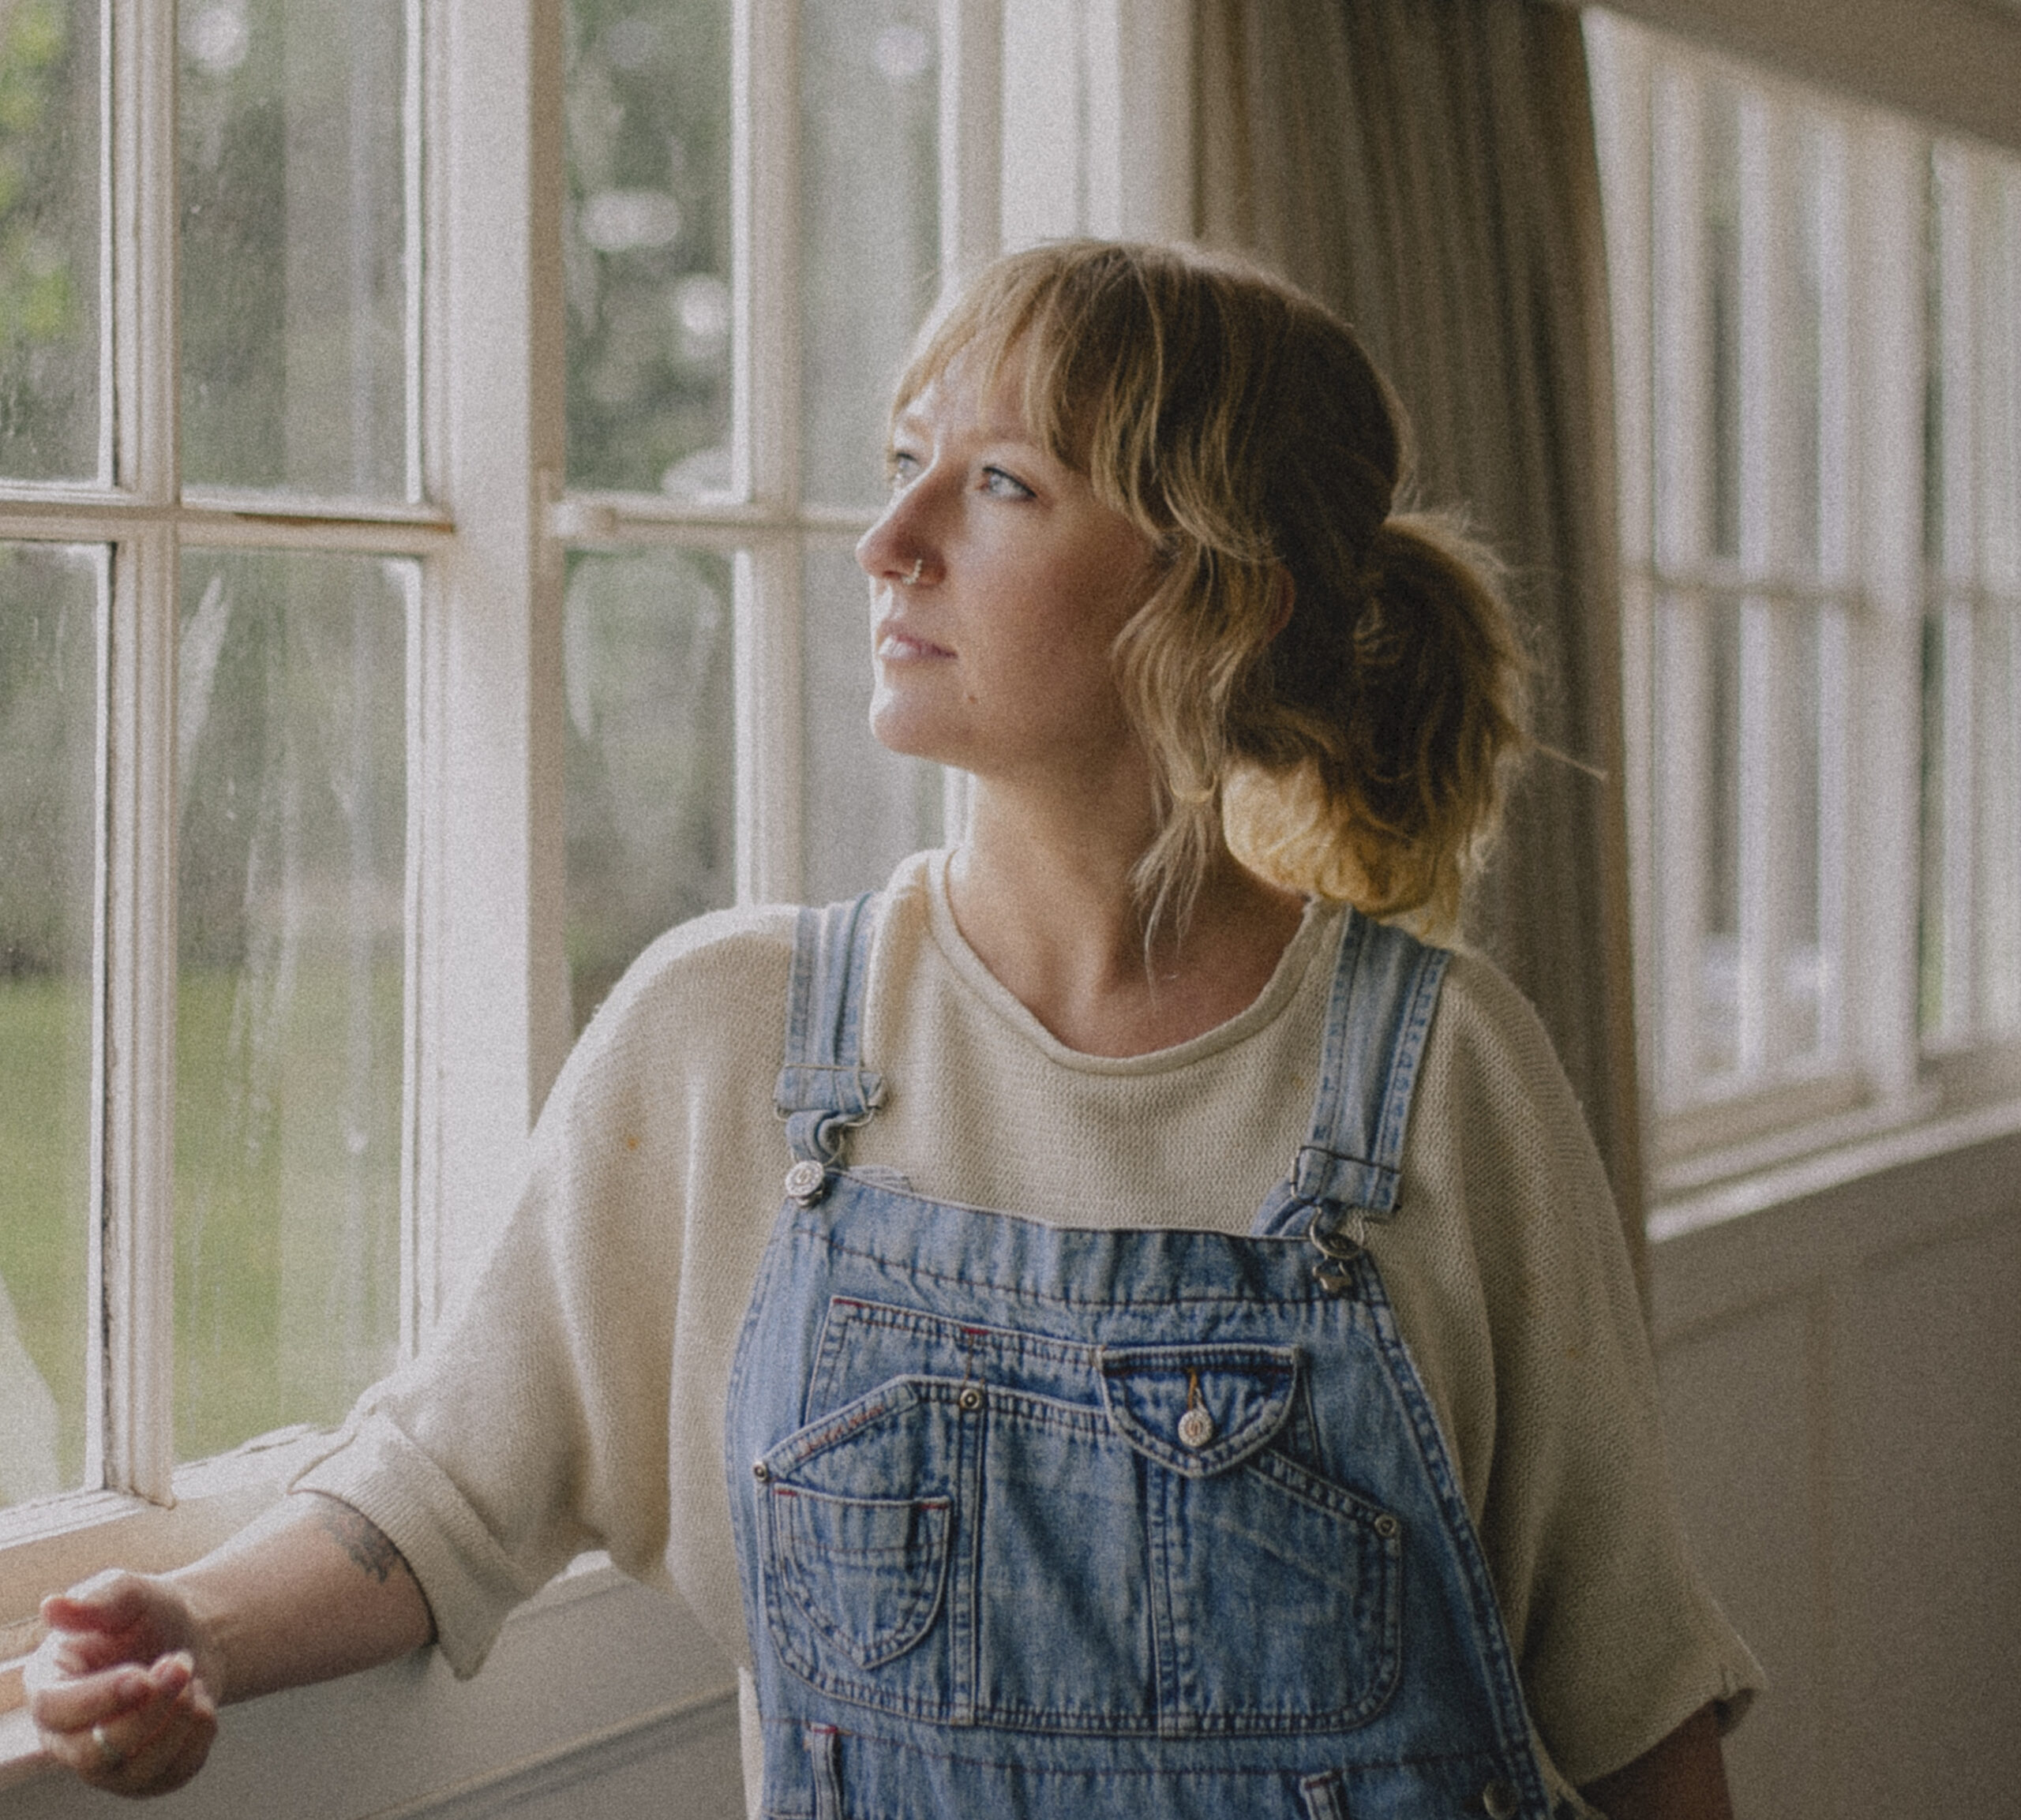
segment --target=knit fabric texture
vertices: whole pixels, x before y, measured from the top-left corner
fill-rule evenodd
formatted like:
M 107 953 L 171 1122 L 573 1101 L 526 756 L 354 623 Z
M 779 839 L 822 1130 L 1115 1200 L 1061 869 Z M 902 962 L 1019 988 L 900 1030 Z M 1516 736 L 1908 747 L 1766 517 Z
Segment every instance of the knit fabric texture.
M 721 1451 L 729 1364 L 790 1161 L 771 1099 L 781 1059 L 793 911 L 765 907 L 708 916 L 668 933 L 639 960 L 596 1015 L 558 1080 L 533 1136 L 523 1191 L 485 1264 L 417 1361 L 366 1394 L 329 1453 L 297 1481 L 358 1507 L 402 1550 L 428 1597 L 443 1653 L 459 1675 L 476 1671 L 506 1614 L 580 1551 L 603 1547 L 626 1572 L 677 1593 L 733 1659 L 748 1664 Z M 1693 1572 L 1664 1476 L 1652 1359 L 1614 1208 L 1578 1108 L 1533 1010 L 1487 961 L 1463 952 L 1451 964 L 1430 1034 L 1405 1146 L 1400 1213 L 1368 1240 L 1448 1442 L 1488 1560 L 1553 1783 L 1585 1784 L 1641 1754 L 1709 1700 L 1731 1721 L 1760 1683 L 1760 1670 Z M 944 854 L 906 860 L 888 886 L 872 955 L 864 1054 L 887 1081 L 886 1107 L 850 1140 L 849 1165 L 898 1173 L 921 1194 L 1063 1225 L 1246 1229 L 1307 1134 L 1340 912 L 1314 903 L 1258 1000 L 1232 1020 L 1175 1048 L 1119 1060 L 1067 1050 L 994 979 L 961 938 L 947 903 Z

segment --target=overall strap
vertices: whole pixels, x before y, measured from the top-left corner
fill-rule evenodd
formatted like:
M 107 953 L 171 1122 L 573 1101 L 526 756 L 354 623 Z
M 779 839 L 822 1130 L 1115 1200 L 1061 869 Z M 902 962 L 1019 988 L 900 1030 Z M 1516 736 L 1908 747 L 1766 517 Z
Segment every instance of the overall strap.
M 1343 1219 L 1382 1223 L 1396 1216 L 1406 1125 L 1423 1046 L 1450 954 L 1394 927 L 1374 923 L 1351 908 L 1346 916 L 1329 1004 L 1311 1130 L 1288 1177 L 1265 1202 L 1251 1230 L 1261 1237 L 1337 1228 Z
M 837 1160 L 846 1131 L 867 1122 L 884 1099 L 882 1077 L 861 1065 L 861 1023 L 870 947 L 876 919 L 871 893 L 851 901 L 798 912 L 788 998 L 784 1064 L 774 1092 L 775 1107 L 785 1123 L 794 1158 L 824 1167 Z

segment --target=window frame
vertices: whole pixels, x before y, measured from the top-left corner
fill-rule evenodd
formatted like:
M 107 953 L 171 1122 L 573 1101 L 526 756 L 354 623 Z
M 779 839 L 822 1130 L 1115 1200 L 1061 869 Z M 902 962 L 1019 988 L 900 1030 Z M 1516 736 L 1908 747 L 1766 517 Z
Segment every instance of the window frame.
M 216 1459 L 176 1466 L 171 1425 L 177 552 L 181 544 L 379 553 L 417 558 L 423 576 L 407 649 L 407 896 L 402 1173 L 402 1352 L 421 1343 L 510 1210 L 527 1136 L 572 1041 L 564 937 L 562 580 L 568 551 L 691 547 L 733 552 L 737 899 L 791 898 L 801 877 L 801 552 L 858 534 L 869 515 L 809 507 L 797 496 L 797 0 L 733 0 L 733 466 L 741 500 L 690 501 L 564 488 L 561 243 L 564 0 L 408 0 L 409 259 L 418 260 L 410 373 L 422 504 L 385 506 L 178 487 L 174 10 L 144 0 L 102 0 L 108 204 L 104 227 L 109 485 L 0 485 L 0 536 L 103 543 L 114 579 L 101 642 L 104 791 L 90 1299 L 111 1311 L 87 1391 L 105 1485 L 0 1511 L 0 1785 L 34 1769 L 18 1673 L 39 1596 L 112 1563 L 157 1571 L 196 1559 L 270 1503 L 320 1445 L 313 1434 L 287 1429 Z M 1183 24 L 1158 0 L 1102 0 L 1067 8 L 1075 55 L 1033 56 L 1059 26 L 1062 0 L 939 0 L 942 266 L 957 283 L 1009 240 L 1078 231 L 1168 236 L 1190 225 L 1191 57 Z M 1064 195 L 1002 148 L 1062 133 L 1077 179 Z M 1124 97 L 1160 96 L 1161 131 L 1126 141 Z
M 1742 597 L 1775 592 L 1838 601 L 1845 624 L 1842 773 L 1824 795 L 1822 839 L 1839 853 L 1843 964 L 1842 1044 L 1835 1067 L 1760 1080 L 1651 1112 L 1656 1238 L 1668 1229 L 1665 1206 L 1833 1148 L 1862 1155 L 1891 1132 L 1914 1146 L 1940 1122 L 2011 1099 L 2021 1078 L 2021 1031 L 1978 1038 L 1956 1055 L 1940 1055 L 1918 1029 L 1922 639 L 1934 579 L 1923 562 L 1924 274 L 1902 251 L 1922 244 L 1925 171 L 1938 129 L 1794 85 L 1784 78 L 1588 12 L 1588 40 L 1607 220 L 1610 289 L 1614 309 L 1627 776 L 1638 999 L 1646 1080 L 1660 1080 L 1692 987 L 1669 964 L 1693 911 L 1663 880 L 1653 830 L 1674 825 L 1655 752 L 1657 604 L 1666 589 Z M 1819 576 L 1789 583 L 1745 559 L 1727 575 L 1670 561 L 1654 472 L 1659 462 L 1692 466 L 1693 450 L 1657 447 L 1662 396 L 1703 393 L 1702 352 L 1660 334 L 1655 272 L 1694 257 L 1677 198 L 1652 199 L 1664 133 L 1664 77 L 1685 88 L 1725 77 L 1764 96 L 1764 121 L 1789 99 L 1823 114 L 1836 141 L 1845 255 L 1839 292 L 1823 311 L 1828 339 L 1835 312 L 1846 346 L 1860 349 L 1861 395 L 1824 389 L 1825 439 L 1839 440 L 1838 473 L 1825 481 Z M 1742 237 L 1770 232 L 1759 198 L 1742 192 Z M 1763 308 L 1759 261 L 1742 282 L 1742 312 Z M 1762 450 L 1742 450 L 1742 487 L 1759 482 Z

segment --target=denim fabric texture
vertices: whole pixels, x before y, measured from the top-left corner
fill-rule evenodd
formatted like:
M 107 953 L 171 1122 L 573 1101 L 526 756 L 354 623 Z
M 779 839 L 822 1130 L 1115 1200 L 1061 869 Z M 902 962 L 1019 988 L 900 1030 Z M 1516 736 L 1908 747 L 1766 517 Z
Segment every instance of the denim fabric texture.
M 875 908 L 863 900 L 801 916 L 778 1103 L 789 1136 L 788 1188 L 748 1312 L 728 1391 L 726 1462 L 764 1738 L 763 1812 L 780 1820 L 1284 1816 L 1285 1820 L 1420 1820 L 1470 1814 L 1550 1820 L 1509 1646 L 1451 1462 L 1359 1232 L 1400 1214 L 1397 1179 L 1412 1091 L 1446 955 L 1350 914 L 1337 959 L 1310 1137 L 1247 1234 L 1063 1227 L 928 1199 L 847 1169 L 847 1133 L 875 1113 L 883 1086 L 861 1062 L 861 1005 Z

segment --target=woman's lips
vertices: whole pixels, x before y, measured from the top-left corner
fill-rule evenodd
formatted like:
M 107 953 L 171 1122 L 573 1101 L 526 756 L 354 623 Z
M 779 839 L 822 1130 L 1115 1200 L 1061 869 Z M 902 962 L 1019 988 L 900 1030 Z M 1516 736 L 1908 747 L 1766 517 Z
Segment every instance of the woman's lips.
M 874 651 L 879 661 L 904 661 L 949 658 L 954 653 L 924 638 L 917 632 L 887 622 L 879 628 Z

